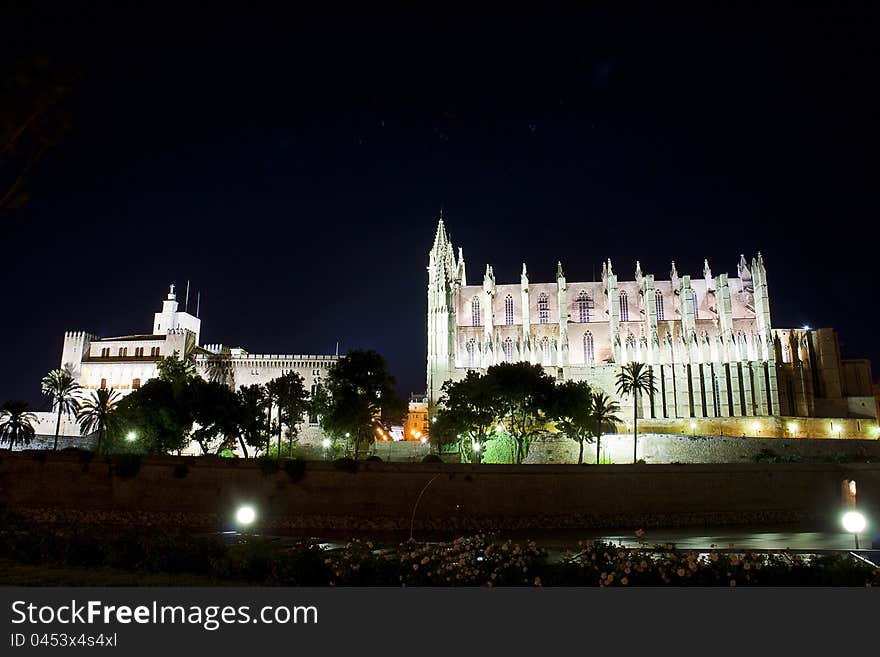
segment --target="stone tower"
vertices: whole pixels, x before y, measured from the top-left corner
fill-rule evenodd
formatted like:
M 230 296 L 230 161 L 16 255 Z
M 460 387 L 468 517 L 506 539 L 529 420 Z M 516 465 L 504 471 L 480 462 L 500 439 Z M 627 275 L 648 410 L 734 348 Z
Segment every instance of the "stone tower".
M 459 287 L 466 284 L 464 259 L 461 253 L 457 262 L 445 229 L 441 212 L 433 246 L 429 253 L 427 303 L 427 391 L 429 399 L 435 401 L 439 399 L 441 387 L 446 380 L 452 377 L 455 366 L 455 307 Z

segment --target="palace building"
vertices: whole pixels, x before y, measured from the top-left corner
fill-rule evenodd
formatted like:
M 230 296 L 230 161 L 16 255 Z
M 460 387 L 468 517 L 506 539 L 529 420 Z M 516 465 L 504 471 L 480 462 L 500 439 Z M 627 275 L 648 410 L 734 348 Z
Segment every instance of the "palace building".
M 560 262 L 553 282 L 531 281 L 525 263 L 518 283 L 498 283 L 492 267 L 487 265 L 480 285 L 468 284 L 463 249 L 454 250 L 441 216 L 429 255 L 428 294 L 427 396 L 432 404 L 439 400 L 444 381 L 462 379 L 468 370 L 483 370 L 497 363 L 524 361 L 540 365 L 557 380 L 584 380 L 617 399 L 615 379 L 624 363 L 645 362 L 655 374 L 657 392 L 640 400 L 640 425 L 662 431 L 677 431 L 683 420 L 706 434 L 877 438 L 877 404 L 873 395 L 870 362 L 841 358 L 836 332 L 830 328 L 782 328 L 772 325 L 767 273 L 761 253 L 750 261 L 741 256 L 734 277 L 724 273 L 713 275 L 707 260 L 699 277 L 679 273 L 674 262 L 665 280 L 643 272 L 637 261 L 630 281 L 618 276 L 609 259 L 602 264 L 601 282 L 568 282 Z M 632 399 L 618 399 L 624 416 L 632 414 Z
M 151 333 L 111 337 L 99 337 L 83 331 L 65 332 L 60 365 L 72 372 L 85 393 L 98 388 L 111 388 L 123 395 L 129 394 L 157 375 L 157 363 L 161 357 L 171 356 L 192 358 L 198 374 L 206 379 L 222 382 L 234 389 L 254 384 L 264 384 L 292 370 L 302 376 L 307 390 L 314 391 L 338 359 L 338 355 L 300 354 L 252 354 L 239 347 L 230 348 L 221 344 L 200 345 L 201 319 L 185 310 L 181 310 L 172 284 L 169 293 L 162 303 L 162 309 L 154 314 Z M 299 440 L 317 442 L 322 438 L 316 417 L 304 417 Z M 38 413 L 40 424 L 36 431 L 42 435 L 54 434 L 55 413 Z M 75 420 L 68 418 L 63 421 L 62 435 L 79 436 L 79 430 Z

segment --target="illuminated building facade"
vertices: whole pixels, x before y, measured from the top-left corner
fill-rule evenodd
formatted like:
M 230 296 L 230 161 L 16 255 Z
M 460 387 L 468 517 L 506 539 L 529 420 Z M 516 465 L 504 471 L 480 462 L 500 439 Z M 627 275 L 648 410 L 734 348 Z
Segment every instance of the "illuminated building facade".
M 725 431 L 738 434 L 787 435 L 785 417 L 839 418 L 841 422 L 827 424 L 826 432 L 876 438 L 877 405 L 872 394 L 870 362 L 841 358 L 834 329 L 780 329 L 772 326 L 766 267 L 760 253 L 749 262 L 741 255 L 735 278 L 725 273 L 714 276 L 706 260 L 700 276 L 681 275 L 673 262 L 667 279 L 644 273 L 637 261 L 632 280 L 620 279 L 609 260 L 602 264 L 600 282 L 568 282 L 559 262 L 554 282 L 534 282 L 523 264 L 519 283 L 497 284 L 493 268 L 487 265 L 480 285 L 468 284 L 462 248 L 455 251 L 440 217 L 428 263 L 427 370 L 428 400 L 438 402 L 444 381 L 462 379 L 468 370 L 483 370 L 497 363 L 523 361 L 540 365 L 557 380 L 584 380 L 617 399 L 615 379 L 624 363 L 645 362 L 655 374 L 657 392 L 640 399 L 639 417 L 671 430 L 684 419 L 695 420 L 709 432 Z M 619 399 L 624 416 L 632 413 L 632 399 Z

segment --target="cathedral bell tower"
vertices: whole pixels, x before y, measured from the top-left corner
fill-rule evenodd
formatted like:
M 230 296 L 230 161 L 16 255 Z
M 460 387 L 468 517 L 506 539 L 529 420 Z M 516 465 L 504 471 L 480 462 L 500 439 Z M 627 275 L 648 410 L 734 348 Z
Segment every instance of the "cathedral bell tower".
M 459 251 L 459 262 L 456 263 L 454 252 L 446 232 L 441 211 L 433 246 L 429 253 L 427 303 L 427 333 L 428 337 L 427 354 L 427 393 L 430 402 L 436 402 L 440 396 L 443 383 L 451 377 L 455 366 L 455 308 L 460 287 L 465 284 L 463 255 Z

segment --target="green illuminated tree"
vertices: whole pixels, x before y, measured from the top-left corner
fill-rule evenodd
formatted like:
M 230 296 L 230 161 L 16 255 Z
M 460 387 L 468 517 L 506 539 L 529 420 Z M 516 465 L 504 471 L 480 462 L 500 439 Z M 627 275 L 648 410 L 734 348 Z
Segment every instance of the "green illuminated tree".
M 516 443 L 515 461 L 518 465 L 526 455 L 530 440 L 547 426 L 548 415 L 552 410 L 555 381 L 540 366 L 522 362 L 517 363 L 502 363 L 488 368 L 486 376 L 490 378 L 492 387 L 497 392 L 500 409 L 499 416 L 507 432 Z
M 7 441 L 11 450 L 17 443 L 29 444 L 36 434 L 32 423 L 37 422 L 37 415 L 30 410 L 29 403 L 23 400 L 9 400 L 0 407 L 0 445 Z
M 495 379 L 487 375 L 481 375 L 471 370 L 464 379 L 456 382 L 448 381 L 443 385 L 440 403 L 435 416 L 437 421 L 431 425 L 431 436 L 437 434 L 436 440 L 450 439 L 454 435 L 459 442 L 464 441 L 464 451 L 470 453 L 474 463 L 479 463 L 481 455 L 492 427 L 497 421 L 502 409 L 499 391 L 494 388 Z
M 53 449 L 57 451 L 62 415 L 75 416 L 79 408 L 79 396 L 81 387 L 76 381 L 72 372 L 67 368 L 50 371 L 41 381 L 41 389 L 44 394 L 49 397 L 51 404 L 57 409 L 57 417 Z
M 288 447 L 288 455 L 290 455 L 299 431 L 299 425 L 310 406 L 308 393 L 305 388 L 305 381 L 298 373 L 291 371 L 269 382 L 266 387 L 270 392 L 279 409 L 278 436 L 278 456 L 280 460 L 282 440 L 282 423 L 287 425 Z
M 570 439 L 578 443 L 579 450 L 578 457 L 578 464 L 583 464 L 584 443 L 593 441 L 592 426 L 592 412 L 593 398 L 589 385 L 583 381 L 569 381 L 556 386 L 554 394 L 554 403 L 552 407 L 552 418 L 555 422 L 557 428 Z
M 253 384 L 249 386 L 241 386 L 236 393 L 236 425 L 240 444 L 245 457 L 249 456 L 247 448 L 248 444 L 258 451 L 266 446 L 269 436 L 266 430 L 267 397 L 264 387 L 258 384 Z
M 637 447 L 638 431 L 637 426 L 639 399 L 642 394 L 652 394 L 656 392 L 655 378 L 652 369 L 643 363 L 635 362 L 623 366 L 620 373 L 618 373 L 616 380 L 618 394 L 622 396 L 631 396 L 633 400 L 633 439 L 634 451 L 633 462 L 637 462 Z

